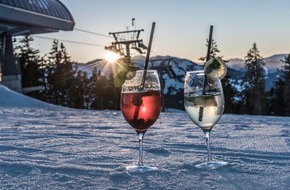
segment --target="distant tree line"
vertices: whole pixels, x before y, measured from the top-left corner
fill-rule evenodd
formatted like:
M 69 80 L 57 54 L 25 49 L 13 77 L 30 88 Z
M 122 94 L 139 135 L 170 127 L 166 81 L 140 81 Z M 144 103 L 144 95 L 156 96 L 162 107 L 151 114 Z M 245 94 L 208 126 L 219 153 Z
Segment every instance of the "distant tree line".
M 73 108 L 86 109 L 96 109 L 100 110 L 105 109 L 119 109 L 119 104 L 120 88 L 114 87 L 113 75 L 107 76 L 102 75 L 95 67 L 88 78 L 88 73 L 78 70 L 78 64 L 72 61 L 64 45 L 56 40 L 53 41 L 51 51 L 42 57 L 39 56 L 39 51 L 32 48 L 31 44 L 32 38 L 28 36 L 25 37 L 20 39 L 16 42 L 15 49 L 15 53 L 21 65 L 22 83 L 23 88 L 34 86 L 35 87 L 39 86 L 39 90 L 28 92 L 26 95 L 36 98 L 49 103 Z
M 90 74 L 78 69 L 78 64 L 72 61 L 66 50 L 65 45 L 54 39 L 50 52 L 42 57 L 39 56 L 39 51 L 32 48 L 31 44 L 32 38 L 28 36 L 20 39 L 15 42 L 15 53 L 21 65 L 22 81 L 23 88 L 34 86 L 39 86 L 39 90 L 29 92 L 27 95 L 50 103 L 74 108 L 85 109 L 113 109 L 118 110 L 120 102 L 120 87 L 114 86 L 114 75 L 106 76 L 102 75 L 95 67 Z M 225 113 L 264 115 L 271 115 L 290 116 L 290 54 L 286 56 L 283 61 L 284 67 L 279 70 L 279 76 L 276 80 L 274 86 L 270 91 L 266 91 L 265 84 L 265 73 L 263 66 L 265 63 L 257 47 L 255 42 L 252 48 L 248 51 L 245 57 L 245 72 L 242 79 L 241 90 L 237 90 L 231 82 L 231 76 L 228 74 L 222 81 L 225 97 Z M 221 53 L 215 41 L 212 41 L 211 57 L 223 58 L 217 54 Z

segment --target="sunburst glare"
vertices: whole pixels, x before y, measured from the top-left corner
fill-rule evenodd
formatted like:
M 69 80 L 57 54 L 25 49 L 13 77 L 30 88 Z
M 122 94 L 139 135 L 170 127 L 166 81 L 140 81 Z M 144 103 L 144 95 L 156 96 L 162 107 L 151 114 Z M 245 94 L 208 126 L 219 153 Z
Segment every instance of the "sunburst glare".
M 118 60 L 121 56 L 119 54 L 109 51 L 107 51 L 105 55 L 105 59 L 110 63 L 112 63 Z

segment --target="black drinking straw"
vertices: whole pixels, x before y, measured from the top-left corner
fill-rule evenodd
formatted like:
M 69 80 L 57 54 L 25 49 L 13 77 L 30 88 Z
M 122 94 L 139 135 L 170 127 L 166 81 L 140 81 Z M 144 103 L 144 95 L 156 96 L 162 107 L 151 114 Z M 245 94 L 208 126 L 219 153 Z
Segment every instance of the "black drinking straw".
M 204 67 L 206 63 L 211 57 L 210 57 L 212 42 L 212 37 L 213 29 L 213 25 L 211 25 L 210 28 L 209 38 L 208 45 L 206 60 L 205 64 L 204 62 Z M 203 113 L 204 107 L 201 106 L 199 109 L 199 121 L 202 121 L 203 119 Z M 203 94 L 202 92 L 203 96 L 205 94 L 205 90 L 207 81 L 207 76 L 205 72 L 204 76 L 203 89 Z
M 144 70 L 142 78 L 141 88 L 144 89 L 145 81 L 147 73 L 149 60 L 150 56 L 151 49 L 153 38 L 154 31 L 155 27 L 155 22 L 153 22 L 152 25 L 150 37 L 147 51 L 144 67 Z M 142 95 L 140 95 L 139 97 L 138 95 L 137 104 L 136 102 L 137 107 L 135 108 L 134 115 L 134 120 L 136 120 L 138 118 L 139 112 L 140 107 L 142 103 Z
M 142 81 L 142 88 L 144 87 L 145 79 L 147 74 L 148 66 L 150 55 L 151 49 L 153 38 L 153 36 L 155 28 L 155 22 L 153 22 L 152 25 L 150 37 L 147 51 L 145 62 L 144 67 L 144 71 Z
M 210 28 L 209 39 L 207 53 L 206 61 L 208 61 L 210 59 L 210 55 L 212 42 L 213 27 L 213 25 L 211 25 Z
M 204 62 L 204 67 L 206 63 L 211 57 L 210 52 L 211 54 L 212 39 L 213 29 L 213 25 L 211 25 L 210 28 L 209 38 L 208 45 L 206 60 L 205 64 Z M 204 95 L 205 93 L 205 88 L 207 80 L 207 76 L 205 73 L 204 77 L 203 92 Z

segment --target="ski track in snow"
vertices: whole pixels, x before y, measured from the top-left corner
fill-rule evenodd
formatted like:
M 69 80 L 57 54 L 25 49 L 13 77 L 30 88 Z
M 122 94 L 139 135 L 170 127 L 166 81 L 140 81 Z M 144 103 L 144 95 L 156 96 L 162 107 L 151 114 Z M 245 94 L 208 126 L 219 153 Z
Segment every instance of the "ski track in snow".
M 228 166 L 215 170 L 203 170 L 195 168 L 195 164 L 205 161 L 207 156 L 204 135 L 200 129 L 192 123 L 184 111 L 172 110 L 162 113 L 157 121 L 146 133 L 144 141 L 144 163 L 159 167 L 158 171 L 138 174 L 127 172 L 124 167 L 138 161 L 138 139 L 133 129 L 124 120 L 120 111 L 94 111 L 70 109 L 58 107 L 45 108 L 13 107 L 2 107 L 0 111 L 0 189 L 105 189 L 109 190 L 130 189 L 257 189 L 286 189 L 290 187 L 289 169 L 290 163 L 290 140 L 289 136 L 290 117 L 271 117 L 239 115 L 229 115 L 225 114 L 212 130 L 211 147 L 213 159 L 223 160 L 229 162 Z

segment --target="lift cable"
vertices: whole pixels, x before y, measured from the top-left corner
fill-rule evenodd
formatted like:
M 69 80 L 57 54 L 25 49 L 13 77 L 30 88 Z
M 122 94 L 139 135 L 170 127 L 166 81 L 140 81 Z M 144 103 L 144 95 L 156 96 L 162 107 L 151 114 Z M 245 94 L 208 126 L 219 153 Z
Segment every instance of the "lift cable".
M 74 29 L 74 30 L 87 33 L 101 36 L 110 38 L 114 38 L 111 36 L 102 34 L 94 32 L 93 32 L 86 30 L 75 28 Z
M 37 36 L 33 36 L 33 37 L 42 39 L 53 40 L 58 40 L 64 42 L 79 44 L 84 45 L 95 46 L 102 47 L 106 47 L 103 45 L 96 44 L 81 42 L 77 41 L 65 40 L 53 38 L 47 37 Z

